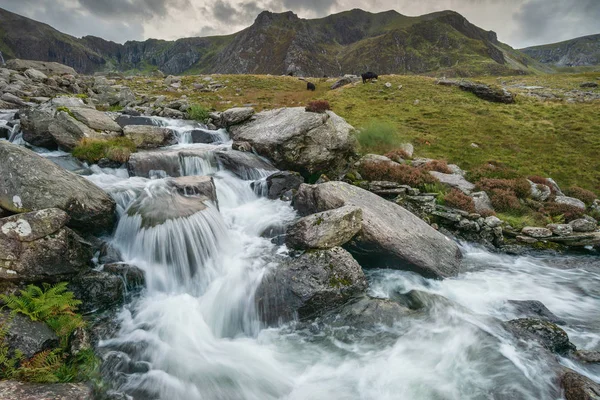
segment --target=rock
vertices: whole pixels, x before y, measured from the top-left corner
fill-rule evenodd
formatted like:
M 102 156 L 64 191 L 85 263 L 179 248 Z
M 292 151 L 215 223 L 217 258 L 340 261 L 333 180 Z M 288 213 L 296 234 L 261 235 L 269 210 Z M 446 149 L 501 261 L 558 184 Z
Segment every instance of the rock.
M 354 128 L 348 124 L 340 117 L 330 111 L 323 114 L 313 113 L 307 113 L 303 107 L 279 109 L 257 113 L 250 120 L 230 128 L 232 136 L 235 141 L 245 141 L 250 143 L 257 153 L 270 159 L 278 169 L 297 171 L 304 176 L 323 174 L 333 177 L 341 176 L 349 166 L 356 152 L 356 141 L 353 135 Z
M 502 88 L 493 87 L 483 84 L 467 81 L 439 80 L 437 83 L 441 85 L 450 86 L 456 86 L 465 91 L 473 93 L 478 97 L 488 101 L 509 104 L 515 103 L 515 95 Z
M 345 206 L 339 208 L 310 215 L 302 218 L 289 228 L 287 232 L 286 243 L 292 248 L 304 250 L 307 249 L 326 249 L 344 245 L 361 230 L 362 220 L 362 209 L 352 206 Z
M 564 395 L 566 400 L 596 400 L 600 399 L 600 385 L 588 378 L 570 369 L 565 369 L 565 371 L 562 375 L 560 381 L 561 385 L 564 390 Z
M 104 265 L 103 270 L 104 271 L 114 275 L 117 275 L 123 278 L 128 289 L 138 287 L 142 287 L 145 282 L 145 275 L 144 271 L 139 268 L 135 266 L 124 263 L 112 263 Z
M 32 68 L 28 69 L 24 71 L 25 76 L 26 76 L 32 80 L 37 82 L 41 82 L 45 81 L 48 77 L 42 72 Z
M 521 243 L 530 244 L 534 244 L 538 242 L 539 241 L 535 238 L 529 236 L 525 236 L 519 235 L 517 237 L 516 235 L 516 240 Z
M 457 275 L 462 256 L 458 247 L 454 242 L 402 207 L 360 188 L 341 182 L 329 182 L 317 185 L 301 185 L 293 201 L 293 205 L 302 216 L 337 208 L 345 205 L 360 207 L 363 212 L 362 231 L 347 246 L 363 266 L 375 268 L 383 267 L 415 271 L 426 277 L 442 278 Z
M 252 152 L 252 145 L 248 142 L 233 142 L 232 145 L 232 149 L 235 150 L 245 152 Z
M 49 128 L 50 124 L 54 121 L 54 114 L 51 110 L 38 107 L 36 108 L 25 108 L 20 111 L 21 122 L 21 128 L 23 132 L 23 139 L 27 142 L 34 146 L 43 147 L 49 149 L 56 149 L 57 144 L 53 137 L 50 133 Z
M 29 69 L 34 69 L 39 71 L 47 75 L 72 75 L 76 76 L 77 72 L 72 68 L 65 65 L 54 62 L 36 61 L 31 60 L 11 59 L 6 62 L 6 67 L 13 70 L 20 71 L 25 71 Z
M 232 150 L 230 151 L 219 151 L 214 153 L 220 166 L 232 172 L 242 179 L 247 180 L 253 180 L 258 179 L 266 175 L 271 171 L 278 171 L 275 167 L 254 153 L 242 152 Z
M 184 117 L 184 113 L 178 110 L 173 109 L 165 107 L 159 114 L 161 116 L 166 118 L 177 119 L 183 119 Z
M 74 275 L 90 266 L 93 253 L 91 245 L 65 226 L 69 218 L 64 211 L 54 208 L 10 216 L 0 219 L 0 278 L 4 280 L 26 282 L 56 282 L 69 276 Z
M 367 296 L 363 296 L 350 301 L 323 318 L 323 323 L 336 327 L 366 330 L 373 330 L 374 327 L 381 326 L 391 327 L 399 320 L 411 314 L 411 310 L 393 301 L 386 299 L 372 298 Z
M 122 132 L 121 126 L 117 123 L 105 113 L 89 108 L 74 107 L 69 109 L 75 119 L 83 123 L 90 128 L 96 130 L 105 131 Z
M 344 76 L 344 77 L 335 82 L 329 89 L 334 90 L 343 86 L 345 86 L 352 83 L 360 81 L 360 78 L 356 76 Z
M 60 96 L 52 99 L 51 104 L 54 108 L 65 107 L 69 109 L 72 108 L 88 108 L 92 107 L 85 104 L 82 99 L 75 97 L 64 96 Z
M 508 303 L 514 308 L 516 312 L 527 318 L 539 318 L 550 322 L 556 324 L 564 325 L 565 321 L 561 319 L 552 313 L 544 304 L 539 301 L 533 300 L 508 300 Z
M 582 218 L 572 221 L 569 224 L 574 232 L 588 233 L 589 232 L 596 232 L 598 223 L 595 219 L 587 215 Z
M 463 176 L 456 174 L 448 174 L 442 173 L 435 171 L 429 171 L 429 173 L 437 179 L 444 185 L 461 190 L 464 194 L 470 194 L 475 187 L 475 185 L 467 181 Z
M 110 231 L 114 223 L 115 202 L 108 194 L 86 179 L 63 169 L 46 159 L 23 147 L 6 142 L 0 142 L 0 203 L 0 207 L 15 213 L 20 213 L 51 208 L 58 208 L 66 212 L 70 218 L 68 226 L 86 232 L 100 233 Z
M 153 172 L 162 171 L 168 176 L 173 177 L 196 174 L 205 174 L 212 171 L 205 172 L 196 170 L 198 166 L 209 165 L 216 167 L 216 160 L 213 153 L 205 149 L 165 149 L 132 153 L 127 164 L 129 175 L 149 178 Z
M 551 237 L 553 233 L 550 229 L 539 227 L 526 227 L 521 230 L 522 234 L 538 239 Z
M 236 108 L 229 109 L 223 112 L 218 115 L 219 118 L 214 122 L 216 126 L 224 128 L 228 128 L 232 126 L 236 125 L 248 120 L 255 114 L 255 110 L 251 107 L 238 107 Z
M 0 98 L 2 100 L 6 102 L 14 104 L 18 106 L 27 106 L 27 103 L 22 100 L 18 97 L 13 94 L 9 93 L 4 93 Z
M 124 135 L 135 143 L 137 147 L 146 149 L 159 147 L 175 143 L 175 133 L 170 129 L 158 126 L 142 125 L 128 125 L 123 128 Z
M 142 126 L 140 125 L 155 126 L 159 126 L 158 121 L 151 117 L 141 116 L 120 115 L 116 118 L 115 122 L 122 128 L 129 125 L 135 125 Z
M 400 149 L 404 151 L 409 157 L 412 157 L 414 153 L 414 146 L 410 143 L 403 143 L 400 145 Z
M 209 144 L 223 141 L 222 140 L 222 136 L 216 132 L 208 130 L 200 129 L 195 129 L 189 132 L 191 139 L 192 143 L 204 143 Z
M 293 195 L 304 181 L 303 177 L 298 173 L 287 171 L 277 172 L 267 177 L 268 199 L 280 199 L 290 201 Z
M 573 230 L 572 226 L 567 224 L 550 224 L 546 227 L 554 233 L 552 234 L 559 236 L 567 236 L 572 234 Z
M 82 301 L 81 305 L 78 308 L 79 312 L 84 313 L 97 312 L 106 310 L 120 304 L 124 298 L 124 283 L 122 277 L 103 271 L 93 271 L 93 270 L 75 278 L 69 282 L 68 289 L 73 292 L 76 298 Z
M 578 199 L 570 197 L 564 196 L 557 196 L 554 201 L 560 204 L 564 204 L 584 210 L 586 209 L 586 206 L 584 202 Z
M 85 384 L 81 383 L 60 383 L 46 384 L 28 383 L 10 380 L 0 381 L 0 398 L 10 400 L 89 400 L 93 398 L 92 389 Z
M 600 352 L 596 351 L 590 351 L 580 350 L 574 353 L 574 357 L 579 361 L 586 363 L 591 363 L 596 364 L 600 363 Z
M 490 216 L 484 219 L 485 223 L 488 227 L 493 228 L 499 227 L 503 224 L 502 220 L 501 220 L 495 216 Z
M 538 201 L 545 201 L 550 197 L 552 193 L 550 188 L 546 185 L 541 184 L 537 184 L 529 180 L 528 181 L 531 187 L 531 198 Z
M 553 353 L 564 354 L 576 349 L 575 347 L 569 340 L 567 333 L 562 329 L 553 323 L 544 320 L 532 318 L 524 318 L 512 320 L 507 322 L 508 329 L 520 340 L 534 341 Z
M 592 232 L 588 233 L 584 233 L 574 234 L 568 236 L 560 237 L 554 237 L 548 238 L 548 241 L 559 243 L 566 246 L 571 247 L 589 247 L 600 246 L 600 232 Z
M 594 82 L 585 82 L 580 85 L 581 88 L 596 88 L 600 85 L 598 83 Z
M 558 184 L 551 178 L 546 178 L 546 179 L 549 184 L 551 188 L 553 193 L 557 195 L 555 196 L 564 196 L 564 194 L 561 190 Z
M 50 157 L 46 157 L 46 158 L 62 168 L 79 175 L 90 175 L 91 171 L 85 164 L 69 154 L 64 156 Z M 99 160 L 98 164 L 101 166 Z
M 283 322 L 293 320 L 296 316 L 301 320 L 315 317 L 344 303 L 355 295 L 367 289 L 367 282 L 360 266 L 347 251 L 340 248 L 307 252 L 296 258 L 283 261 L 273 272 L 264 277 L 256 292 L 255 299 L 256 305 L 262 320 L 269 325 L 274 325 L 281 321 Z
M 392 86 L 393 85 L 389 82 L 387 82 L 384 84 L 386 88 L 391 88 Z
M 486 213 L 493 212 L 494 210 L 490 199 L 486 192 L 482 191 L 480 192 L 472 193 L 471 196 L 473 200 L 475 207 L 476 212 L 481 214 Z
M 19 313 L 14 314 L 7 310 L 2 310 L 0 313 L 0 326 L 7 332 L 3 338 L 3 344 L 7 345 L 11 354 L 18 350 L 23 354 L 26 360 L 38 353 L 52 348 L 58 346 L 58 336 L 50 329 L 46 323 L 38 321 L 33 321 L 28 317 Z
M 49 131 L 53 138 L 60 148 L 69 151 L 76 147 L 83 138 L 89 138 L 97 136 L 96 132 L 82 123 L 73 118 L 67 113 L 63 111 L 59 111 L 49 126 Z

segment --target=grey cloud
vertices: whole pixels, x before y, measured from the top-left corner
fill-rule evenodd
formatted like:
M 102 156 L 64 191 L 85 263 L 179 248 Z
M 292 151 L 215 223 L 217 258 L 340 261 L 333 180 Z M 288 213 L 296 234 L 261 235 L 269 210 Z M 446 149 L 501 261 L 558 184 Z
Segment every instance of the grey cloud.
M 191 8 L 191 4 L 189 0 L 78 0 L 79 4 L 85 9 L 91 13 L 106 17 L 113 18 L 133 17 L 137 19 L 148 19 L 156 17 L 167 16 L 171 8 L 181 8 L 186 7 Z
M 282 4 L 284 8 L 293 10 L 294 11 L 308 11 L 312 14 L 316 16 L 323 16 L 329 13 L 338 6 L 338 0 L 282 0 Z

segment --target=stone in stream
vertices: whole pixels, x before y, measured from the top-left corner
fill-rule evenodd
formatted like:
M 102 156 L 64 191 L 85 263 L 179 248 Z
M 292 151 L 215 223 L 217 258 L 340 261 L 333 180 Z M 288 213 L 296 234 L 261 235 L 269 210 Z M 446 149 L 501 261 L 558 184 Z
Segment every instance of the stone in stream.
M 561 319 L 551 312 L 542 302 L 534 300 L 508 300 L 508 302 L 515 310 L 519 314 L 525 317 L 540 318 L 548 321 L 554 324 L 564 325 L 565 321 Z
M 57 144 L 49 129 L 50 124 L 54 121 L 54 112 L 52 109 L 39 107 L 35 108 L 31 107 L 32 108 L 25 108 L 20 111 L 20 117 L 21 129 L 23 133 L 23 139 L 31 145 L 51 149 L 57 149 Z
M 236 107 L 225 111 L 220 113 L 212 113 L 211 117 L 215 126 L 223 128 L 228 128 L 235 125 L 239 124 L 249 119 L 254 115 L 255 111 L 252 107 Z
M 271 325 L 292 320 L 297 317 L 301 320 L 316 317 L 343 304 L 356 295 L 363 292 L 367 287 L 367 281 L 360 266 L 349 253 L 341 248 L 337 247 L 327 250 L 319 250 L 309 251 L 296 258 L 284 260 L 270 273 L 264 277 L 255 294 L 255 301 L 260 317 L 266 324 Z
M 123 128 L 124 136 L 132 140 L 138 148 L 145 149 L 155 148 L 168 145 L 175 144 L 176 142 L 175 134 L 173 130 L 166 128 L 157 126 L 145 125 L 128 125 Z
M 38 353 L 52 348 L 58 345 L 58 336 L 50 329 L 46 323 L 38 321 L 32 321 L 29 317 L 19 313 L 12 313 L 8 310 L 2 310 L 0 313 L 0 325 L 5 332 L 3 339 L 3 344 L 7 346 L 10 353 L 13 354 L 17 350 L 24 354 L 25 359 L 29 359 Z
M 564 390 L 564 395 L 566 400 L 596 400 L 600 399 L 600 385 L 588 378 L 572 370 L 565 368 L 565 369 L 560 378 L 561 385 Z
M 69 151 L 76 147 L 83 138 L 93 138 L 100 135 L 95 131 L 72 117 L 66 112 L 60 110 L 56 115 L 53 121 L 49 124 L 48 131 L 60 148 Z
M 345 206 L 339 208 L 310 215 L 302 218 L 289 228 L 287 232 L 286 241 L 287 245 L 296 249 L 326 249 L 343 245 L 349 241 L 360 231 L 362 226 L 362 211 L 359 207 Z
M 141 116 L 119 115 L 115 121 L 121 128 L 131 125 L 140 126 L 146 125 L 147 126 L 159 126 L 159 123 L 155 119 L 151 117 Z
M 8 281 L 31 282 L 56 282 L 74 275 L 90 267 L 93 254 L 92 246 L 65 225 L 69 219 L 64 211 L 57 209 L 46 209 L 28 213 L 15 215 L 0 219 L 0 278 Z
M 371 330 L 379 326 L 384 326 L 391 327 L 399 320 L 415 312 L 391 300 L 375 298 L 363 296 L 350 301 L 339 308 L 334 310 L 323 318 L 321 322 L 336 327 Z
M 523 318 L 509 321 L 506 323 L 509 331 L 517 338 L 521 340 L 532 341 L 536 342 L 544 348 L 554 353 L 562 354 L 566 354 L 577 349 L 569 340 L 567 333 L 562 329 L 553 323 L 546 320 L 531 318 Z
M 12 380 L 0 381 L 0 398 L 9 400 L 89 400 L 93 398 L 92 389 L 87 385 L 83 383 L 56 383 L 50 384 L 28 383 Z
M 114 222 L 115 202 L 107 193 L 86 179 L 63 169 L 52 162 L 23 147 L 6 142 L 0 142 L 0 203 L 0 207 L 15 213 L 19 213 L 50 208 L 58 208 L 66 212 L 70 218 L 68 226 L 85 232 L 101 233 L 112 229 Z
M 304 182 L 304 178 L 298 173 L 290 171 L 280 171 L 282 172 L 277 172 L 267 177 L 268 198 L 273 200 L 278 199 L 289 201 L 292 199 L 293 195 Z
M 361 208 L 363 213 L 361 232 L 345 245 L 364 267 L 375 268 L 389 268 L 413 271 L 430 278 L 443 278 L 457 275 L 462 257 L 460 250 L 454 242 L 402 207 L 360 188 L 341 182 L 328 182 L 317 185 L 301 185 L 293 201 L 294 208 L 303 216 L 341 207 L 345 205 Z
M 122 130 L 121 126 L 117 123 L 105 113 L 94 109 L 82 107 L 74 107 L 69 109 L 75 119 L 81 122 L 93 130 L 106 131 L 121 132 Z
M 93 270 L 76 277 L 71 280 L 68 285 L 68 290 L 73 292 L 76 298 L 82 302 L 78 309 L 79 312 L 84 313 L 103 311 L 121 304 L 124 299 L 124 282 L 121 276 L 104 271 L 97 271 Z
M 256 150 L 259 155 L 266 157 L 279 169 L 300 172 L 304 177 L 325 174 L 333 178 L 340 176 L 348 169 L 356 152 L 356 143 L 353 133 L 355 129 L 339 116 L 330 111 L 323 114 L 306 112 L 303 106 L 294 108 L 284 108 L 261 112 L 256 114 L 246 121 L 230 128 L 231 136 L 235 142 L 248 142 Z
M 234 150 L 229 151 L 222 151 L 214 152 L 218 162 L 223 168 L 232 172 L 242 179 L 249 180 L 259 179 L 261 175 L 270 172 L 278 171 L 272 164 L 253 153 L 242 152 Z

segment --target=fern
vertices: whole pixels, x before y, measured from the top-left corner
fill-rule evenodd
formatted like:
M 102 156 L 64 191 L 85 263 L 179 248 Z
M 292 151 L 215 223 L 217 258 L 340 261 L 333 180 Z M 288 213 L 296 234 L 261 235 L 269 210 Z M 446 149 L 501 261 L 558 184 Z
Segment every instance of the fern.
M 62 366 L 65 360 L 66 356 L 60 349 L 56 349 L 52 350 L 48 350 L 38 353 L 30 359 L 22 363 L 17 373 L 19 378 L 22 380 L 37 383 L 55 383 L 60 381 L 56 373 Z

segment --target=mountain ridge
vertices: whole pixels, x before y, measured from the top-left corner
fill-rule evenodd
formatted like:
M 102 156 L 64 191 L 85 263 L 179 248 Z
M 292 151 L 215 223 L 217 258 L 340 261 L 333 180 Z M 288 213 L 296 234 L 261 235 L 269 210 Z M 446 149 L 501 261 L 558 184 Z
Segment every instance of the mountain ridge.
M 560 42 L 541 45 L 521 49 L 521 51 L 542 63 L 549 64 L 559 67 L 577 67 L 596 66 L 600 65 L 600 34 L 584 36 Z
M 0 49 L 7 58 L 20 58 L 60 62 L 85 73 L 114 70 L 123 71 L 148 72 L 158 69 L 170 74 L 199 73 L 219 73 L 292 74 L 316 76 L 329 76 L 363 72 L 371 68 L 382 74 L 398 73 L 463 75 L 490 74 L 500 75 L 529 73 L 546 70 L 546 67 L 507 45 L 499 42 L 495 33 L 478 27 L 456 12 L 447 10 L 416 17 L 405 16 L 393 10 L 377 13 L 355 9 L 317 19 L 302 19 L 292 12 L 275 13 L 268 11 L 261 12 L 251 26 L 231 35 L 183 38 L 173 41 L 150 39 L 143 41 L 130 41 L 120 44 L 92 36 L 77 38 L 60 32 L 48 25 L 0 9 Z

